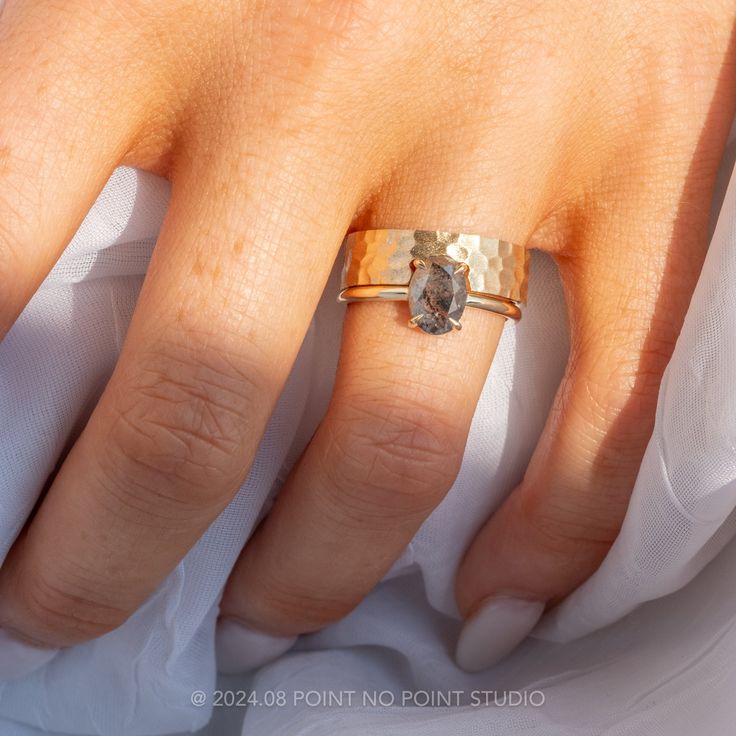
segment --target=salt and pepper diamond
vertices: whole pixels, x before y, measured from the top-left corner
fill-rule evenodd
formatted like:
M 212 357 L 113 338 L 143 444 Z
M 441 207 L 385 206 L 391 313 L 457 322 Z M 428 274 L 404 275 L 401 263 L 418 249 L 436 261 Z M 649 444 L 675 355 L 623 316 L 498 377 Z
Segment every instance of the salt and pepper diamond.
M 446 333 L 454 329 L 461 329 L 460 319 L 465 309 L 468 293 L 468 266 L 445 256 L 416 259 L 412 262 L 413 273 L 409 283 L 408 300 L 411 317 L 410 324 L 419 328 L 429 334 L 437 335 Z

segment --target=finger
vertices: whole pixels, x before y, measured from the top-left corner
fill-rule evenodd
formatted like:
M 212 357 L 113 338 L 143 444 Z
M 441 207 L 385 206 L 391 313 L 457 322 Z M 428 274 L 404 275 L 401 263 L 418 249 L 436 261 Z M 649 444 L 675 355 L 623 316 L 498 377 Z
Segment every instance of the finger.
M 452 485 L 461 462 L 469 426 L 503 326 L 502 318 L 470 308 L 465 311 L 462 331 L 434 337 L 407 328 L 407 304 L 351 304 L 348 309 L 336 383 L 329 409 L 309 446 L 279 495 L 273 509 L 246 546 L 224 591 L 218 635 L 218 663 L 223 671 L 248 669 L 263 663 L 288 647 L 294 634 L 313 631 L 339 618 L 356 605 L 383 576 Z M 449 136 L 440 147 L 433 142 L 413 152 L 412 161 L 381 188 L 381 193 L 355 224 L 357 230 L 404 222 L 405 227 L 428 224 L 451 230 L 496 234 L 524 244 L 550 210 L 544 173 L 526 178 L 529 199 L 521 203 L 515 195 L 519 185 L 512 177 L 499 177 L 495 187 L 478 186 L 493 179 L 508 148 L 489 158 L 478 157 L 463 136 Z
M 567 295 L 571 332 L 571 350 L 568 367 L 543 433 L 522 482 L 474 539 L 458 572 L 456 594 L 461 613 L 468 618 L 458 642 L 456 658 L 462 668 L 472 671 L 482 669 L 503 658 L 529 633 L 547 607 L 555 605 L 596 570 L 619 532 L 642 456 L 652 430 L 660 381 L 676 340 L 704 251 L 706 221 L 699 214 L 688 221 L 687 238 L 680 231 L 661 229 L 661 207 L 642 196 L 633 202 L 612 208 L 614 213 L 591 221 L 571 250 L 587 254 L 586 258 L 560 258 L 560 268 Z
M 83 23 L 59 2 L 21 3 L 11 1 L 4 7 L 0 25 L 0 92 L 0 284 L 0 339 L 8 330 L 63 250 L 112 172 L 131 145 L 142 118 L 142 102 L 151 96 L 143 92 L 152 86 L 145 74 L 127 74 L 113 84 L 112 75 L 125 66 L 126 44 L 114 45 L 110 54 L 90 53 L 90 37 L 102 38 L 110 33 L 103 14 L 90 14 Z
M 221 608 L 223 617 L 233 618 L 254 629 L 284 636 L 315 630 L 343 616 L 357 604 L 383 576 L 451 486 L 459 468 L 471 419 L 504 323 L 502 316 L 469 309 L 463 317 L 463 330 L 432 339 L 421 331 L 408 329 L 406 304 L 351 304 L 347 314 L 338 376 L 329 410 L 294 473 L 280 493 L 273 509 L 248 543 L 230 579 Z
M 0 573 L 0 625 L 32 641 L 49 645 L 66 645 L 102 634 L 120 624 L 142 603 L 224 508 L 244 479 L 263 430 L 301 342 L 353 206 L 348 188 L 338 206 L 328 194 L 334 180 L 306 153 L 300 141 L 267 141 L 269 155 L 239 153 L 239 142 L 220 136 L 218 152 L 204 156 L 188 149 L 186 161 L 173 180 L 171 204 L 117 368 L 85 430 L 70 453 L 26 534 L 13 547 Z M 250 189 L 250 181 L 260 182 L 257 190 Z

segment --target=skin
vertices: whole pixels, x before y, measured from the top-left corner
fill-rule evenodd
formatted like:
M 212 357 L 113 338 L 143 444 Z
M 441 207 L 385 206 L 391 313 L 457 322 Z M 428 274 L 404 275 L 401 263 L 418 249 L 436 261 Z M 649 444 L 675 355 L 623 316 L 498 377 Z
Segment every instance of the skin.
M 173 197 L 117 367 L 89 422 L 0 570 L 0 626 L 35 645 L 66 646 L 98 636 L 120 625 L 136 610 L 229 502 L 244 478 L 347 230 L 379 227 L 443 229 L 489 234 L 547 251 L 558 263 L 569 310 L 572 353 L 554 405 L 523 482 L 483 526 L 457 572 L 457 603 L 467 617 L 489 596 L 500 593 L 556 604 L 595 571 L 617 535 L 652 425 L 658 390 L 704 257 L 712 187 L 736 104 L 736 11 L 731 0 L 476 1 L 363 0 L 189 1 L 7 0 L 0 22 L 0 337 L 7 331 L 68 242 L 115 166 L 131 164 L 170 178 Z M 451 486 L 461 461 L 469 424 L 504 324 L 499 316 L 468 309 L 462 331 L 436 339 L 406 328 L 406 305 L 362 303 L 348 308 L 337 383 L 327 415 L 266 520 L 246 545 L 224 593 L 222 613 L 272 635 L 312 632 L 345 615 L 371 590 Z

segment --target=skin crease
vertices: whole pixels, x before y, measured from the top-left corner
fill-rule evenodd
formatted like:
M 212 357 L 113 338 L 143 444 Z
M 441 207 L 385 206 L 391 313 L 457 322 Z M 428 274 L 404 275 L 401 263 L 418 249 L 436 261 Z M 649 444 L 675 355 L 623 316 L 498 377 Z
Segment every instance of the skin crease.
M 497 593 L 555 604 L 594 572 L 618 532 L 652 423 L 658 388 L 703 260 L 712 186 L 736 103 L 735 10 L 728 1 L 443 1 L 209 2 L 6 0 L 0 26 L 0 336 L 9 329 L 71 237 L 115 166 L 124 162 L 170 178 L 173 197 L 117 369 L 92 417 L 0 571 L 0 626 L 37 645 L 66 646 L 101 635 L 124 622 L 166 576 L 232 498 L 248 469 L 347 229 L 376 227 L 433 228 L 490 234 L 550 252 L 560 268 L 570 318 L 571 354 L 564 380 L 523 482 L 480 530 L 458 569 L 457 602 L 464 617 Z M 349 308 L 336 387 L 327 415 L 269 515 L 245 548 L 223 596 L 222 613 L 259 630 L 284 635 L 316 630 L 350 612 L 380 579 L 455 480 L 473 411 L 504 323 L 494 315 L 467 310 L 463 331 L 435 340 L 406 329 L 402 307 L 374 303 Z

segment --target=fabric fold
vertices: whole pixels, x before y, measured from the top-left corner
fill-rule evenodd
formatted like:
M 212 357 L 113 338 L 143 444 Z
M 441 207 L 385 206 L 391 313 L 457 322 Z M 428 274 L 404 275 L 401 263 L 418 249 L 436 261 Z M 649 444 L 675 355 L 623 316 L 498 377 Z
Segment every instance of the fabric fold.
M 522 477 L 562 374 L 569 346 L 562 293 L 552 260 L 534 253 L 529 306 L 521 323 L 506 328 L 475 415 L 459 477 L 450 493 L 424 525 L 389 575 L 350 616 L 316 635 L 302 638 L 295 648 L 248 679 L 226 678 L 219 686 L 252 691 L 385 690 L 400 697 L 403 692 L 461 690 L 465 699 L 454 710 L 439 710 L 408 705 L 315 708 L 292 700 L 288 707 L 227 709 L 195 704 L 191 693 L 215 689 L 214 632 L 219 597 L 233 563 L 271 497 L 310 436 L 329 399 L 343 311 L 334 301 L 335 277 L 328 286 L 286 388 L 263 439 L 254 466 L 236 498 L 142 608 L 113 633 L 65 651 L 28 677 L 0 686 L 0 732 L 5 736 L 36 736 L 40 733 L 118 736 L 151 736 L 196 731 L 213 735 L 243 734 L 461 734 L 590 735 L 729 733 L 736 716 L 730 697 L 736 684 L 732 663 L 736 650 L 736 595 L 727 583 L 736 560 L 736 391 L 736 181 L 733 177 L 722 206 L 703 272 L 661 389 L 655 431 L 644 458 L 621 536 L 596 574 L 542 621 L 535 634 L 501 665 L 471 676 L 458 670 L 451 656 L 460 623 L 453 597 L 453 578 L 463 551 L 479 527 Z M 152 175 L 118 168 L 66 252 L 0 347 L 0 552 L 3 557 L 35 503 L 47 477 L 84 422 L 114 366 L 167 202 L 168 184 Z M 545 695 L 544 706 L 474 706 L 472 691 L 540 689 Z M 733 138 L 723 163 L 731 172 L 734 144 Z

